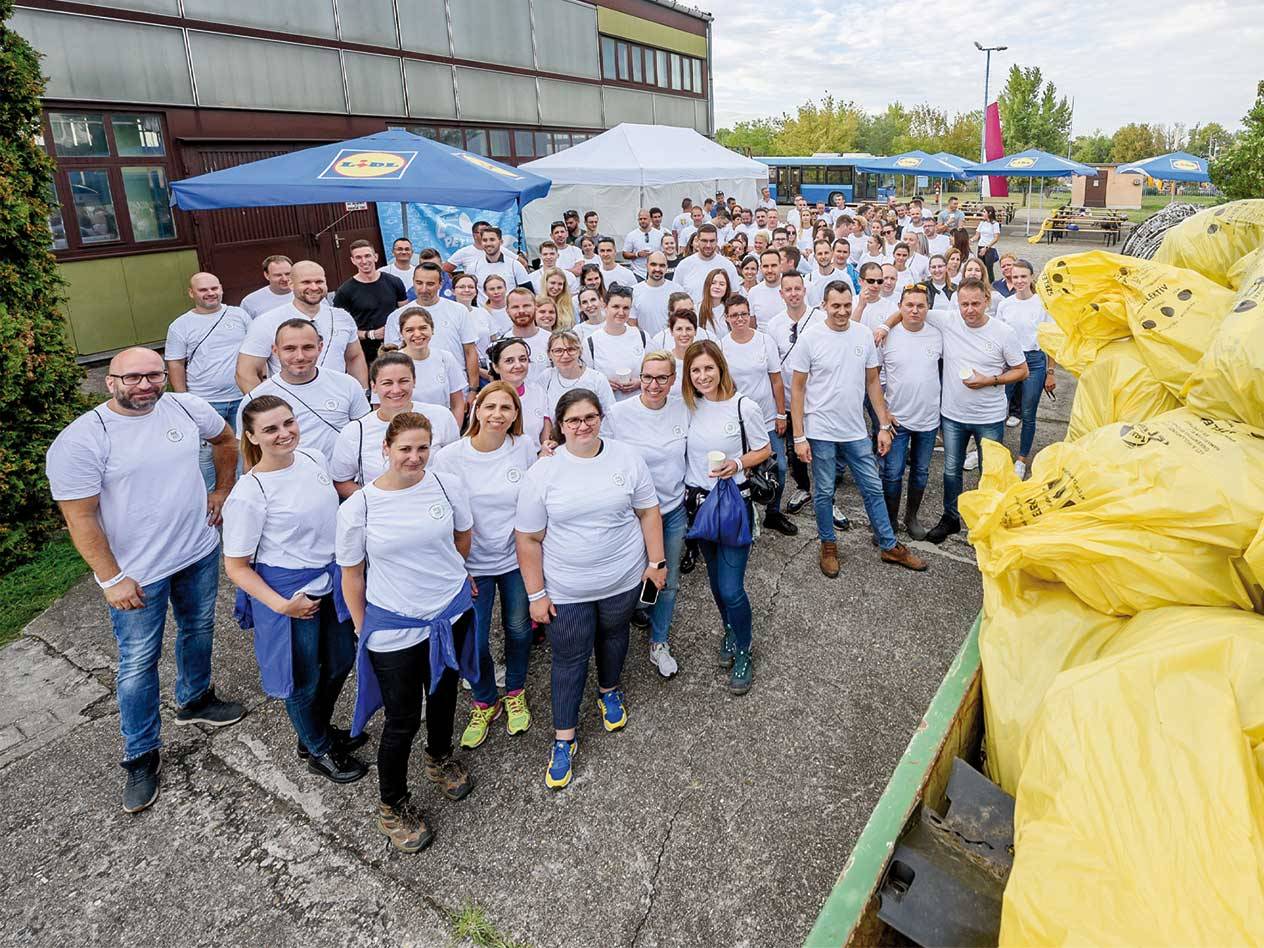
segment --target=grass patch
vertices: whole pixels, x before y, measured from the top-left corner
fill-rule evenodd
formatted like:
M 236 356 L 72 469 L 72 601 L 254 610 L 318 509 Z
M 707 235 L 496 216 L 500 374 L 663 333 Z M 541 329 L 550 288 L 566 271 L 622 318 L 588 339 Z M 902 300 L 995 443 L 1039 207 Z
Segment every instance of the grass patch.
M 480 948 L 529 948 L 526 944 L 512 939 L 497 930 L 482 908 L 467 901 L 459 911 L 452 913 L 451 922 L 454 936 L 460 941 L 467 941 Z
M 0 577 L 0 648 L 8 644 L 19 636 L 24 626 L 61 596 L 89 570 L 75 549 L 68 535 L 64 532 L 55 536 L 33 560 Z

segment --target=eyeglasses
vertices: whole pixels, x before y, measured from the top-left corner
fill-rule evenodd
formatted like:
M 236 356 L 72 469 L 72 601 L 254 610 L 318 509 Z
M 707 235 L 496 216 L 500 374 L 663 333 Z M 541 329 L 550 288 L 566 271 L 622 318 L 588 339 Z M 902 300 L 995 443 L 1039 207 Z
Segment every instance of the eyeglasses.
M 661 386 L 669 384 L 673 377 L 669 375 L 655 375 L 641 374 L 640 379 L 646 385 L 657 385 Z
M 152 385 L 158 386 L 164 384 L 168 376 L 167 370 L 144 373 L 109 374 L 108 377 L 118 379 L 126 386 L 134 386 L 139 384 L 143 380 L 147 381 Z
M 578 346 L 555 346 L 548 351 L 555 355 L 573 355 L 580 350 Z
M 568 430 L 573 431 L 577 431 L 582 428 L 594 428 L 598 426 L 601 420 L 601 414 L 594 413 L 577 418 L 567 418 L 562 421 L 562 425 Z
M 883 278 L 863 278 L 863 282 L 870 285 L 879 285 L 883 282 Z

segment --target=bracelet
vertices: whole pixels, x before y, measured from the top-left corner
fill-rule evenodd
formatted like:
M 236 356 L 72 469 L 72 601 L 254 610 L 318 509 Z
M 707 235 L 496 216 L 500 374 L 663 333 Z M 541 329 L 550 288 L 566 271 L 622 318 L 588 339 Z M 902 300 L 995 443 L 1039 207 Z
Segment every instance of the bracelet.
M 800 436 L 793 439 L 793 444 L 800 444 L 807 443 L 808 439 L 806 436 Z
M 548 596 L 547 589 L 543 589 L 535 593 L 529 593 L 527 598 L 529 602 L 536 602 Z
M 102 581 L 94 575 L 94 579 L 102 590 L 107 589 L 117 585 L 125 579 L 126 575 L 125 571 L 120 571 L 117 575 L 108 580 Z
M 788 417 L 784 414 L 778 414 L 775 416 L 775 420 L 786 421 Z

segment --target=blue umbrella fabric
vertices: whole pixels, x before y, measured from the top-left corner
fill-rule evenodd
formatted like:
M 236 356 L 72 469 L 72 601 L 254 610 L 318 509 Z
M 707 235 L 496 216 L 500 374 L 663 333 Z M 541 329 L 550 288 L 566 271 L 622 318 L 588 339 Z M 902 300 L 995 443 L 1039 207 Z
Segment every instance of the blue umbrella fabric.
M 955 166 L 962 170 L 974 164 L 972 160 L 947 152 L 939 152 L 932 156 Z
M 1157 180 L 1189 182 L 1210 182 L 1207 160 L 1186 152 L 1178 151 L 1122 165 L 1116 169 L 1116 173 L 1133 174 L 1145 174 Z
M 892 156 L 869 159 L 857 159 L 855 167 L 862 172 L 871 173 L 905 175 L 919 175 L 937 178 L 961 178 L 965 176 L 963 170 L 954 163 L 919 150 L 915 150 Z
M 1016 154 L 1004 156 L 988 162 L 971 164 L 963 173 L 973 178 L 992 175 L 1014 177 L 1051 178 L 1073 176 L 1097 177 L 1098 172 L 1090 166 L 1037 149 L 1030 149 Z
M 459 206 L 502 211 L 518 208 L 550 191 L 549 179 L 400 130 L 390 130 L 360 138 L 314 147 L 174 182 L 172 202 L 185 210 L 354 202 L 410 202 Z

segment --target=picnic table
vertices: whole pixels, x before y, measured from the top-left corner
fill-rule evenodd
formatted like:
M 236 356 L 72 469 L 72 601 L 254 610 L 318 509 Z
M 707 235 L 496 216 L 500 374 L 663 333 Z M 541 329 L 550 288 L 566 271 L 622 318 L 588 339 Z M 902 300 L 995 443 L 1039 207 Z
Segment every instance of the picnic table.
M 1111 246 L 1119 242 L 1128 219 L 1125 215 L 1109 210 L 1067 206 L 1053 210 L 1041 225 L 1045 241 L 1051 243 L 1061 239 L 1090 235 L 1100 235 L 1105 246 Z

